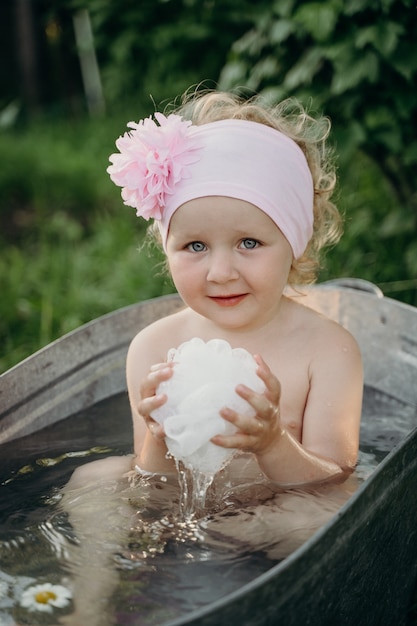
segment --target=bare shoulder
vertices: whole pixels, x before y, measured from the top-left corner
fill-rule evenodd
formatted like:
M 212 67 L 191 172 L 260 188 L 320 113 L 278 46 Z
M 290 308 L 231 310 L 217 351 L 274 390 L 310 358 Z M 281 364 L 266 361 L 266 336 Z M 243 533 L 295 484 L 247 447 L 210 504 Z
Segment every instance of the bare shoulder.
M 137 355 L 151 364 L 162 362 L 166 359 L 167 351 L 183 341 L 182 337 L 188 314 L 188 309 L 181 309 L 181 310 L 165 317 L 158 319 L 139 331 L 130 344 L 128 355 L 128 360 Z
M 180 330 L 184 325 L 182 321 L 184 314 L 183 310 L 155 321 L 138 332 L 131 342 L 128 350 L 126 362 L 126 376 L 129 395 L 133 415 L 137 417 L 136 408 L 140 400 L 140 383 L 148 374 L 152 366 L 158 364 L 166 362 L 169 349 L 182 342 L 179 340 Z M 144 423 L 136 421 L 136 430 L 140 429 L 139 425 Z M 144 432 L 137 437 L 144 437 Z
M 321 363 L 330 362 L 343 357 L 343 361 L 349 363 L 354 367 L 361 367 L 361 355 L 359 346 L 353 335 L 339 323 L 331 319 L 309 307 L 297 302 L 292 301 L 293 313 L 293 318 L 297 333 L 301 341 L 309 352 L 312 363 Z
M 351 333 L 339 323 L 331 319 L 323 314 L 304 304 L 292 301 L 293 306 L 297 309 L 300 322 L 316 335 L 323 339 L 327 336 L 332 339 L 335 340 L 350 342 L 354 345 L 358 344 Z
M 338 323 L 303 305 L 297 304 L 297 312 L 300 334 L 304 334 L 300 350 L 306 350 L 309 374 L 309 389 L 303 419 L 302 441 L 305 446 L 318 454 L 334 460 L 343 468 L 353 468 L 356 462 L 359 438 L 359 430 L 363 390 L 363 370 L 361 353 L 357 341 L 350 332 Z

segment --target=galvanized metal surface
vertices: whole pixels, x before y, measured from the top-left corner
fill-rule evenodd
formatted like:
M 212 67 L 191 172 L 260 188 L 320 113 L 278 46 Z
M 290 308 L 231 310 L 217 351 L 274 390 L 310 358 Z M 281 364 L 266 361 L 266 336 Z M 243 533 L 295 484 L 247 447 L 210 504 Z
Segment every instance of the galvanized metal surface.
M 182 619 L 170 622 L 169 626 L 189 625 L 194 626 L 270 626 L 280 623 L 288 625 L 365 625 L 405 624 L 417 574 L 417 434 L 414 429 L 386 458 L 334 519 L 283 562 L 238 591 Z M 24 436 L 71 415 L 125 389 L 124 365 L 128 344 L 137 331 L 157 319 L 183 306 L 177 296 L 152 300 L 128 307 L 98 319 L 51 344 L 0 377 L 0 443 Z M 390 397 L 393 401 L 407 406 L 412 416 L 410 431 L 417 422 L 417 309 L 383 297 L 367 283 L 353 280 L 348 284 L 325 284 L 304 290 L 299 301 L 320 311 L 348 328 L 358 340 L 363 356 L 367 386 Z
M 284 561 L 236 592 L 184 618 L 168 622 L 163 626 L 275 626 L 281 624 L 288 626 L 397 626 L 410 624 L 409 611 L 414 598 L 417 569 L 417 528 L 416 521 L 417 507 L 415 494 L 417 465 L 417 437 L 415 433 L 380 466 L 379 470 L 369 479 L 330 522 Z
M 125 389 L 125 363 L 128 346 L 134 335 L 145 326 L 183 306 L 178 297 L 170 296 L 127 307 L 99 318 L 57 340 L 0 376 L 0 443 L 29 434 L 73 414 Z

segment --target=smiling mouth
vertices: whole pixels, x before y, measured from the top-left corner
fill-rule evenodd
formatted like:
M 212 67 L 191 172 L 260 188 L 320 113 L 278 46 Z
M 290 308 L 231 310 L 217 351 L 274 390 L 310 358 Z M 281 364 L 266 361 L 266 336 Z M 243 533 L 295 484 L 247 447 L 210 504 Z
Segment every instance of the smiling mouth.
M 221 306 L 225 307 L 229 307 L 236 306 L 246 298 L 247 294 L 241 294 L 222 296 L 209 296 L 210 300 Z

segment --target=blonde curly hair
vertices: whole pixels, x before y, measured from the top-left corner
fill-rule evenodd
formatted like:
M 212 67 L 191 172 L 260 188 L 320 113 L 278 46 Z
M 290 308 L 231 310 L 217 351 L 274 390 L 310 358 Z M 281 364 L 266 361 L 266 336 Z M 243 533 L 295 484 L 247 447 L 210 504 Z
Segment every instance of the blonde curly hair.
M 330 130 L 330 120 L 324 117 L 312 118 L 295 98 L 291 98 L 273 106 L 268 106 L 261 96 L 255 96 L 249 99 L 245 99 L 235 94 L 215 91 L 200 91 L 193 93 L 187 93 L 183 96 L 180 106 L 175 108 L 174 112 L 196 125 L 227 119 L 238 119 L 252 121 L 264 124 L 278 130 L 294 140 L 302 150 L 307 160 L 312 176 L 314 187 L 314 198 L 313 211 L 314 215 L 313 234 L 303 255 L 298 259 L 293 260 L 287 284 L 294 286 L 315 282 L 320 264 L 320 253 L 324 247 L 337 243 L 342 233 L 342 218 L 336 207 L 330 199 L 334 191 L 336 183 L 336 174 L 327 140 Z M 158 239 L 159 232 L 153 223 L 150 229 L 153 237 Z

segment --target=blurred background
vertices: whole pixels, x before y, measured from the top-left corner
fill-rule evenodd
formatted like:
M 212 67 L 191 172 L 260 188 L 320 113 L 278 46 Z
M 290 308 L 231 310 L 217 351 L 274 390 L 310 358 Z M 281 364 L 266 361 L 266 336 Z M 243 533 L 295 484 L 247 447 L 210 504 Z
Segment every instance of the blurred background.
M 312 114 L 328 114 L 333 124 L 332 140 L 338 159 L 339 182 L 336 200 L 345 217 L 345 234 L 340 244 L 326 254 L 318 281 L 347 276 L 366 279 L 378 285 L 386 295 L 417 306 L 417 13 L 415 0 L 238 0 L 1 0 L 0 13 L 0 371 L 4 371 L 55 338 L 100 315 L 131 303 L 174 291 L 170 281 L 160 272 L 158 253 L 139 252 L 147 224 L 136 218 L 134 210 L 122 204 L 119 191 L 110 181 L 105 171 L 117 137 L 125 132 L 127 123 L 162 109 L 192 85 L 223 89 L 239 89 L 246 95 L 261 93 L 273 103 L 291 95 L 299 98 Z

